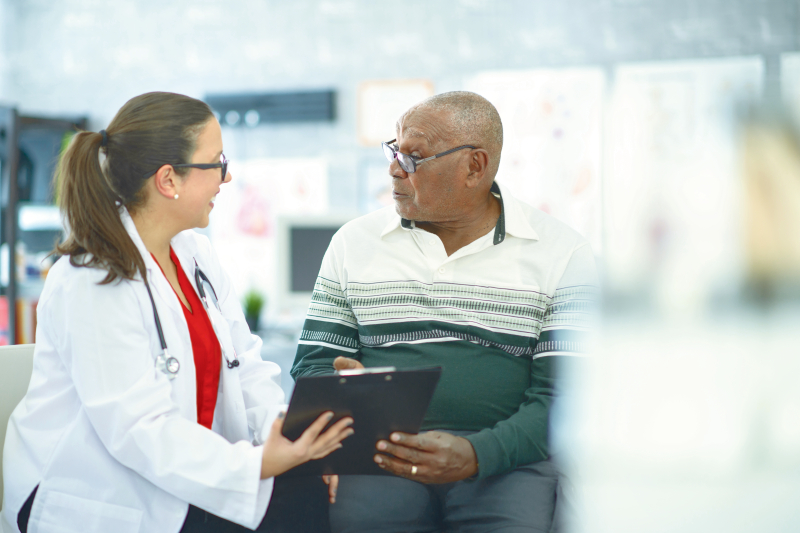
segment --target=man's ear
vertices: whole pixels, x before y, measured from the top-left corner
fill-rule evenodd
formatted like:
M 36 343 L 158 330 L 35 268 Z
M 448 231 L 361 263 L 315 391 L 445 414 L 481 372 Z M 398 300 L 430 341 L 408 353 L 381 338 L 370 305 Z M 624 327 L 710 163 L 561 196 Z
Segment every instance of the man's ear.
M 154 181 L 154 185 L 159 194 L 167 198 L 172 199 L 178 192 L 178 188 L 179 184 L 178 177 L 171 165 L 163 165 L 158 170 L 153 177 Z
M 486 177 L 489 160 L 489 155 L 487 150 L 478 148 L 480 149 L 473 149 L 469 161 L 469 169 L 466 181 L 467 188 L 473 188 L 477 187 L 483 182 Z

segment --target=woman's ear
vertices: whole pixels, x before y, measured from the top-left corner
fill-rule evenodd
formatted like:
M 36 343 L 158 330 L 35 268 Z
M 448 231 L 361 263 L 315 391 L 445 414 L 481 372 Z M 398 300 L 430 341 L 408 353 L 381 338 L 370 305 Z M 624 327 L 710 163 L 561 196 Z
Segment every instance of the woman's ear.
M 155 187 L 158 193 L 166 198 L 173 199 L 179 192 L 179 188 L 180 182 L 179 178 L 171 165 L 163 165 L 158 170 L 153 177 Z

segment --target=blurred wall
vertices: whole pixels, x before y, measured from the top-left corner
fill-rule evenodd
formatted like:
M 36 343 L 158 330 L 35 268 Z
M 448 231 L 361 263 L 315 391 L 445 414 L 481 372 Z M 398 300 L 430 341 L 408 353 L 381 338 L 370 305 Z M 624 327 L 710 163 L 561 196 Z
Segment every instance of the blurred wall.
M 331 87 L 337 91 L 338 119 L 330 125 L 270 126 L 226 132 L 226 150 L 231 158 L 274 157 L 325 157 L 329 162 L 331 208 L 355 211 L 359 166 L 366 160 L 382 157 L 377 149 L 358 146 L 355 133 L 356 90 L 360 81 L 371 79 L 428 78 L 437 92 L 458 89 L 477 71 L 576 65 L 612 65 L 618 62 L 760 54 L 766 57 L 768 87 L 779 77 L 778 53 L 799 49 L 800 3 L 796 0 L 517 0 L 410 1 L 390 3 L 367 0 L 247 0 L 228 2 L 204 0 L 60 0 L 0 0 L 0 101 L 13 103 L 26 113 L 89 114 L 92 128 L 103 128 L 128 98 L 150 90 L 168 90 L 201 97 L 208 93 Z

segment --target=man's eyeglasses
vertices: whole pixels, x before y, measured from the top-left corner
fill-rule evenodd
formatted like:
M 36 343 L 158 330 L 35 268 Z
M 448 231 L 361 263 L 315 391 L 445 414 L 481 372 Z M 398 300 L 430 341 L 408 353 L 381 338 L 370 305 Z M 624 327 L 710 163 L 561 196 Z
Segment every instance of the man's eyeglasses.
M 220 163 L 206 164 L 170 164 L 174 168 L 193 168 L 204 169 L 221 168 L 221 181 L 225 182 L 225 178 L 227 174 L 227 169 L 229 161 L 223 154 L 220 154 Z M 149 177 L 157 172 L 157 170 L 148 174 L 144 177 Z
M 425 162 L 451 153 L 465 148 L 476 149 L 476 146 L 467 145 L 463 145 L 434 155 L 427 158 L 421 159 L 414 156 L 397 151 L 397 147 L 392 145 L 396 139 L 382 143 L 383 152 L 390 163 L 396 158 L 400 166 L 406 173 L 414 173 L 417 167 Z

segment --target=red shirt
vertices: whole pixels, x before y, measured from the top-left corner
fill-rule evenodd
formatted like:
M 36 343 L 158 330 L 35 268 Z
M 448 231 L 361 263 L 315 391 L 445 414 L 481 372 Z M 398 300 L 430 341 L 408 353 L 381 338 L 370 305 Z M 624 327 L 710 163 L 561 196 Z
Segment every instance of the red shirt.
M 188 327 L 191 341 L 196 371 L 197 407 L 197 419 L 200 424 L 211 430 L 218 392 L 222 357 L 220 345 L 206 311 L 193 286 L 187 277 L 173 249 L 170 246 L 170 257 L 176 268 L 179 285 L 191 308 L 191 312 L 179 298 Z

